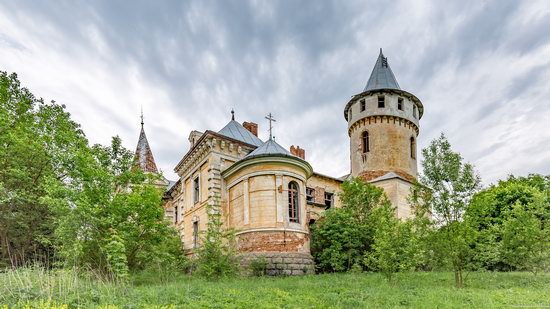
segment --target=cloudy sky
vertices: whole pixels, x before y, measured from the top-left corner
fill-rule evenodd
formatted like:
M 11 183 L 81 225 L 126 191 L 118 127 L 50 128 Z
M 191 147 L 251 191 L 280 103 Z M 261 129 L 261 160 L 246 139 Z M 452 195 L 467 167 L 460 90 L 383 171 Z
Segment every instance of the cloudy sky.
M 220 130 L 230 119 L 230 109 L 235 108 L 237 121 L 257 121 L 263 140 L 268 136 L 265 115 L 271 112 L 276 118 L 275 134 L 278 142 L 286 147 L 297 144 L 306 149 L 307 158 L 318 172 L 338 176 L 349 173 L 349 145 L 343 108 L 351 96 L 360 92 L 366 83 L 381 46 L 401 87 L 419 97 L 425 106 L 418 146 L 423 147 L 442 132 L 446 134 L 454 148 L 477 167 L 486 185 L 511 173 L 521 175 L 531 172 L 550 174 L 550 1 L 471 0 L 447 1 L 276 1 L 42 1 L 0 0 L 0 70 L 18 73 L 22 83 L 38 96 L 65 104 L 92 143 L 108 144 L 111 136 L 119 134 L 128 148 L 134 149 L 138 138 L 140 106 L 144 109 L 147 135 L 158 165 L 170 179 L 175 179 L 173 168 L 189 148 L 187 137 L 191 130 Z

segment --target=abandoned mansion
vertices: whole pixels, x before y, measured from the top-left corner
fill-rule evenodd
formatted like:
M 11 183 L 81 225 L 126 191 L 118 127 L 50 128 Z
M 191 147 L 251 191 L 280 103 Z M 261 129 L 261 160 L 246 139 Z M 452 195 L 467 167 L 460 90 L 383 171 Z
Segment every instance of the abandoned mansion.
M 339 194 L 341 182 L 352 177 L 359 177 L 384 189 L 396 211 L 396 217 L 407 218 L 412 214 L 406 198 L 417 174 L 416 141 L 419 131 L 419 121 L 423 113 L 423 105 L 416 96 L 400 88 L 386 58 L 381 50 L 364 90 L 355 95 L 345 105 L 343 115 L 348 124 L 348 133 L 350 140 L 350 174 L 342 177 L 333 177 L 316 173 L 306 159 L 305 150 L 297 146 L 285 147 L 278 144 L 271 136 L 265 142 L 258 137 L 258 125 L 253 122 L 237 122 L 233 113 L 228 123 L 219 130 L 193 131 L 189 134 L 189 149 L 175 166 L 174 170 L 179 177 L 177 181 L 165 181 L 166 191 L 163 204 L 166 218 L 178 229 L 186 253 L 191 255 L 201 241 L 200 235 L 207 227 L 209 204 L 219 207 L 224 225 L 236 231 L 237 249 L 243 264 L 255 257 L 262 256 L 268 260 L 269 274 L 300 274 L 313 272 L 313 261 L 310 251 L 309 225 L 316 221 L 327 208 L 340 207 Z M 144 131 L 143 123 L 135 155 L 137 164 L 147 173 L 159 173 Z

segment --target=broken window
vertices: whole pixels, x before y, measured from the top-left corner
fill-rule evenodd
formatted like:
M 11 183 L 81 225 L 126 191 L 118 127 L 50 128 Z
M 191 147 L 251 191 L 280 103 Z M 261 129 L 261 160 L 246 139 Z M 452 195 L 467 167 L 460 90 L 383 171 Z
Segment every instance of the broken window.
M 403 100 L 402 98 L 398 98 L 398 110 L 403 110 Z
M 369 152 L 370 151 L 369 144 L 369 135 L 368 131 L 364 131 L 362 134 L 362 152 L 365 153 Z
M 199 202 L 200 194 L 200 184 L 199 177 L 196 177 L 193 181 L 193 185 L 194 193 L 193 198 L 194 204 L 198 203 Z
M 385 96 L 378 96 L 378 108 L 384 108 L 385 106 Z
M 314 199 L 315 191 L 313 188 L 308 188 L 310 187 L 306 188 L 306 199 L 307 203 L 314 203 Z
M 289 217 L 289 221 L 292 222 L 299 223 L 299 188 L 297 183 L 293 181 L 289 183 L 288 188 Z
M 361 112 L 365 111 L 366 107 L 366 104 L 365 99 L 361 99 L 363 100 L 360 100 L 360 110 Z
M 333 193 L 325 192 L 325 209 L 328 209 L 332 207 L 333 205 L 334 194 Z

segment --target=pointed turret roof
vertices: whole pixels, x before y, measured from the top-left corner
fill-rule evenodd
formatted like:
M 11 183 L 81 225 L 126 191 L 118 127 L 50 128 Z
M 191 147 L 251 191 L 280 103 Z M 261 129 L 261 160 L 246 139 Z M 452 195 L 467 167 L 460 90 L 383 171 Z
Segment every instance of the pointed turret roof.
M 374 67 L 369 79 L 364 89 L 364 91 L 379 89 L 400 89 L 399 85 L 389 65 L 387 57 L 384 56 L 381 48 L 380 53 Z
M 147 172 L 154 173 L 158 173 L 158 170 L 150 147 L 145 133 L 144 128 L 143 117 L 142 119 L 141 126 L 141 130 L 134 157 L 134 162 L 135 166 L 139 167 L 142 171 Z

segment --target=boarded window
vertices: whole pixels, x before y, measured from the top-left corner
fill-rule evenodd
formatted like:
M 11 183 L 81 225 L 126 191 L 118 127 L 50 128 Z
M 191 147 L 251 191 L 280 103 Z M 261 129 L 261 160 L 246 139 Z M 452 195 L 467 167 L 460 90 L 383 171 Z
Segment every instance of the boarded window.
M 332 207 L 333 205 L 334 195 L 333 193 L 325 192 L 325 209 L 328 209 Z
M 362 152 L 365 153 L 366 153 L 370 151 L 369 139 L 369 135 L 368 131 L 364 131 L 362 134 Z
M 398 98 L 398 108 L 399 110 L 403 110 L 403 100 L 402 98 Z
M 363 100 L 360 100 L 360 111 L 362 112 L 366 110 L 366 104 L 365 99 L 361 99 Z
M 292 222 L 299 223 L 299 188 L 297 183 L 293 181 L 289 183 L 288 188 L 288 197 L 289 209 L 288 207 L 289 215 L 289 221 Z
M 385 106 L 385 96 L 378 96 L 378 108 L 384 108 Z

